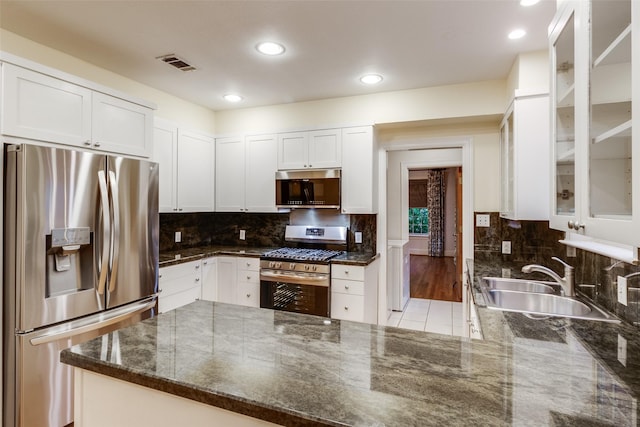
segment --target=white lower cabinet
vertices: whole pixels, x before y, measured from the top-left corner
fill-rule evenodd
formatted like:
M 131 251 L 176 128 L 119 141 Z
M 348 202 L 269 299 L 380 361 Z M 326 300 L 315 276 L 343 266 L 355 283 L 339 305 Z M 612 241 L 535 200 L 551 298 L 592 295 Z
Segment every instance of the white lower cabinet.
M 236 257 L 230 256 L 219 256 L 217 259 L 217 297 L 216 301 L 226 303 L 236 304 L 237 262 Z
M 463 320 L 464 324 L 463 329 L 463 336 L 476 339 L 483 339 L 479 318 L 472 293 L 473 291 L 472 286 L 469 282 L 467 275 L 465 275 L 465 279 L 463 295 Z
M 378 306 L 377 302 L 378 290 L 378 262 L 377 260 L 366 266 L 360 266 L 336 264 L 331 265 L 331 317 L 337 319 L 373 323 L 377 323 L 377 316 Z
M 236 303 L 240 305 L 255 307 L 260 307 L 260 287 L 259 258 L 242 257 L 238 257 L 236 261 L 237 269 L 237 276 Z
M 159 288 L 160 294 L 158 302 L 158 309 L 159 313 L 163 313 L 193 302 L 201 297 L 201 261 L 199 260 L 160 268 L 159 275 Z
M 209 257 L 202 260 L 202 290 L 201 299 L 208 301 L 217 301 L 217 257 Z

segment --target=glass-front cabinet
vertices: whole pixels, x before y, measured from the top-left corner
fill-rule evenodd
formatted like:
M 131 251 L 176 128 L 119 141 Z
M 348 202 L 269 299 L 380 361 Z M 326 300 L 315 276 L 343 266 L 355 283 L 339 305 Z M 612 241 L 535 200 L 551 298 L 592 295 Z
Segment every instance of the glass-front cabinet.
M 640 140 L 633 133 L 634 123 L 638 129 L 639 114 L 633 114 L 633 100 L 640 100 L 640 37 L 640 2 L 633 0 L 617 0 L 569 1 L 562 4 L 550 28 L 550 50 L 552 98 L 552 156 L 554 167 L 551 203 L 551 227 L 568 232 L 631 246 L 636 258 L 640 244 L 640 167 Z

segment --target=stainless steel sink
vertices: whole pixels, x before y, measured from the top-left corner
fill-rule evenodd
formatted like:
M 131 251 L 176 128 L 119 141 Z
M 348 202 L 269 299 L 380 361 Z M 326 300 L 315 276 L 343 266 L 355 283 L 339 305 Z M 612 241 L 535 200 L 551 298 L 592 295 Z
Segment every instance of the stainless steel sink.
M 482 286 L 482 290 L 487 308 L 504 311 L 521 313 L 533 318 L 543 318 L 555 316 L 587 320 L 593 320 L 619 323 L 621 321 L 611 314 L 599 308 L 585 299 L 574 297 L 568 297 L 549 293 L 531 292 L 493 288 Z M 483 281 L 483 284 L 489 284 L 491 281 Z
M 559 293 L 559 285 L 549 282 L 544 282 L 524 279 L 489 277 L 483 277 L 483 284 L 489 289 L 506 290 L 526 292 L 543 293 L 550 294 Z

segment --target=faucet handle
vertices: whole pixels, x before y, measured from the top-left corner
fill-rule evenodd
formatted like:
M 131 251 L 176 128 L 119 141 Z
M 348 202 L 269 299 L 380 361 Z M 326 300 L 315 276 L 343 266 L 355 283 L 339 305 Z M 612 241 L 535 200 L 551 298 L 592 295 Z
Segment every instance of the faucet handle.
M 567 270 L 571 271 L 574 270 L 574 267 L 570 265 L 561 259 L 555 256 L 550 259 L 560 262 L 565 267 L 565 271 Z

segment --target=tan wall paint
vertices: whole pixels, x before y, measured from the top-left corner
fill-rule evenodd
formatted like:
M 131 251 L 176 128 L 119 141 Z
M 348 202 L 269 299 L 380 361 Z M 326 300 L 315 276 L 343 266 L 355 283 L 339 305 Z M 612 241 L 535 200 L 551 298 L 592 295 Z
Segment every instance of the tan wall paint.
M 191 129 L 213 134 L 215 130 L 215 113 L 211 110 L 142 84 L 59 51 L 50 48 L 0 28 L 0 50 L 4 51 L 59 70 L 100 84 L 152 102 L 157 105 L 155 116 L 170 120 Z
M 488 81 L 482 82 L 374 94 L 244 109 L 220 111 L 216 113 L 216 126 L 218 134 L 231 135 L 241 133 L 257 133 L 290 130 L 348 126 L 357 125 L 399 123 L 454 118 L 503 114 L 505 110 L 505 81 Z

